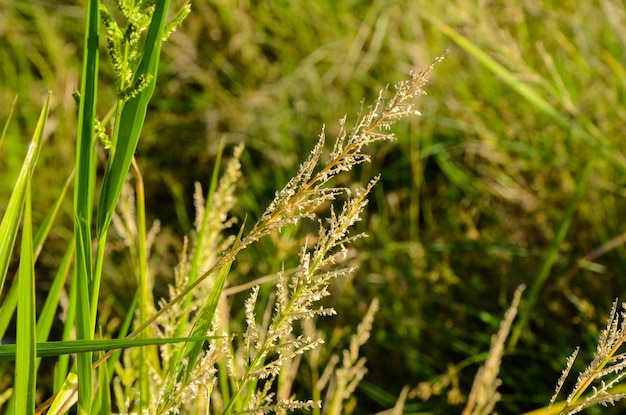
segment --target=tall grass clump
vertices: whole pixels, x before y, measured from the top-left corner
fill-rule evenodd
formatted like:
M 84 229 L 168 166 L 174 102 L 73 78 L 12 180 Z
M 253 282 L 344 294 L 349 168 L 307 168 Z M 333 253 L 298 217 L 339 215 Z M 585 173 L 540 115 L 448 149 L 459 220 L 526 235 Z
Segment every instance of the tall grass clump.
M 376 142 L 392 140 L 391 126 L 400 119 L 419 114 L 414 108 L 414 97 L 421 95 L 433 66 L 398 83 L 391 98 L 383 90 L 373 104 L 363 108 L 354 127 L 348 128 L 344 117 L 329 153 L 324 131 L 294 177 L 276 195 L 263 214 L 250 228 L 244 220 L 233 234 L 226 232 L 238 222 L 229 212 L 236 201 L 243 147 L 238 145 L 219 180 L 221 151 L 206 196 L 198 183 L 194 200 L 197 214 L 193 231 L 186 240 L 168 297 L 154 304 L 154 282 L 148 260 L 157 229 L 147 230 L 142 172 L 133 158 L 156 81 L 161 45 L 189 13 L 189 4 L 184 4 L 168 23 L 169 1 L 118 3 L 121 25 L 102 2 L 88 1 L 81 87 L 77 94 L 78 122 L 75 169 L 70 178 L 74 182 L 73 236 L 47 298 L 45 309 L 36 320 L 35 260 L 58 211 L 51 210 L 38 235 L 33 237 L 30 183 L 42 144 L 49 102 L 48 98 L 3 220 L 1 288 L 9 278 L 9 263 L 21 220 L 22 225 L 19 270 L 6 296 L 0 317 L 8 322 L 17 306 L 16 347 L 5 346 L 5 355 L 15 352 L 14 382 L 6 408 L 6 413 L 63 413 L 77 403 L 78 414 L 122 412 L 159 413 L 215 411 L 221 413 L 266 413 L 321 408 L 321 400 L 297 399 L 292 388 L 302 355 L 319 347 L 325 341 L 309 322 L 336 312 L 323 304 L 332 280 L 355 272 L 345 261 L 352 243 L 365 234 L 350 232 L 360 219 L 377 176 L 363 188 L 335 184 L 336 177 L 371 159 L 365 149 Z M 318 231 L 302 242 L 295 268 L 278 270 L 275 277 L 259 281 L 244 304 L 245 331 L 233 333 L 226 289 L 230 270 L 239 253 L 269 235 L 298 226 L 305 219 L 310 219 Z M 124 321 L 110 329 L 100 293 L 111 224 L 129 249 L 137 289 Z M 374 301 L 340 366 L 329 365 L 314 388 L 317 398 L 327 388 L 328 413 L 339 413 L 365 372 L 358 351 L 367 339 L 377 305 Z M 97 117 L 100 70 L 100 25 L 106 28 L 106 41 L 115 79 L 116 102 L 103 119 Z M 39 360 L 42 356 L 56 356 L 53 394 L 35 410 Z M 64 307 L 62 342 L 46 341 L 58 306 Z M 100 187 L 97 178 L 98 155 L 107 159 Z M 259 302 L 260 285 L 269 285 L 270 296 Z M 59 193 L 59 204 L 66 194 L 66 187 Z M 126 178 L 132 172 L 134 187 Z
M 218 413 L 309 412 L 314 414 L 385 413 L 487 414 L 492 412 L 546 414 L 622 410 L 622 312 L 609 306 L 624 290 L 624 166 L 625 73 L 623 62 L 626 16 L 620 0 L 593 0 L 583 3 L 464 0 L 455 4 L 422 0 L 317 3 L 194 1 L 192 14 L 184 1 L 0 1 L 0 109 L 7 118 L 0 139 L 0 302 L 0 406 L 5 413 Z M 428 86 L 433 99 L 419 100 L 420 118 L 410 107 L 430 73 L 430 68 L 389 90 L 384 83 L 406 76 L 412 68 L 427 68 L 433 52 L 452 48 L 452 53 L 436 71 L 445 81 Z M 573 343 L 581 345 L 576 360 L 571 357 L 549 408 L 553 384 Z M 346 113 L 358 115 L 324 127 L 319 136 L 310 132 Z M 609 313 L 607 330 L 595 325 Z

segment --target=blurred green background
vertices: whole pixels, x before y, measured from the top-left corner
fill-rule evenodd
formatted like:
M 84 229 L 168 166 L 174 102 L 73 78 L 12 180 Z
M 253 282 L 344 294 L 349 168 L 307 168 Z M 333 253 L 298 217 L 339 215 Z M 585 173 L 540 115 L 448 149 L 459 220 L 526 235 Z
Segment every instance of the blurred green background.
M 530 314 L 517 343 L 503 359 L 500 413 L 518 413 L 547 405 L 567 356 L 578 344 L 583 348 L 575 371 L 582 370 L 595 350 L 595 341 L 616 296 L 625 299 L 625 227 L 620 217 L 625 208 L 626 146 L 626 11 L 622 0 L 536 1 L 266 1 L 195 0 L 191 15 L 165 46 L 157 86 L 137 154 L 147 188 L 149 217 L 163 222 L 152 259 L 154 272 L 163 285 L 171 281 L 183 235 L 192 230 L 194 182 L 208 183 L 221 139 L 229 148 L 244 141 L 243 171 L 245 178 L 235 216 L 256 218 L 307 156 L 325 123 L 329 138 L 338 132 L 338 120 L 346 114 L 352 126 L 362 103 L 371 102 L 382 88 L 404 79 L 411 69 L 424 69 L 448 48 L 451 54 L 433 70 L 432 78 L 417 106 L 423 115 L 396 126 L 397 141 L 370 149 L 374 163 L 360 167 L 354 179 L 363 184 L 379 171 L 383 173 L 360 228 L 372 237 L 359 241 L 351 259 L 360 266 L 352 278 L 335 282 L 332 300 L 339 317 L 320 321 L 331 346 L 343 347 L 373 296 L 382 301 L 374 331 L 365 351 L 370 372 L 356 392 L 356 413 L 370 413 L 392 407 L 404 386 L 434 393 L 426 400 L 410 392 L 405 413 L 459 413 L 472 381 L 517 284 L 535 287 L 535 298 L 527 289 L 522 307 Z M 53 92 L 49 139 L 43 150 L 34 183 L 36 220 L 41 220 L 73 166 L 77 109 L 71 94 L 79 87 L 84 1 L 0 0 L 0 118 L 4 123 L 15 95 L 19 96 L 14 117 L 0 152 L 0 200 L 7 200 L 46 92 Z M 262 242 L 238 261 L 236 284 L 276 271 L 300 245 L 288 232 Z M 62 225 L 56 228 L 42 255 L 38 277 L 43 288 L 71 236 L 71 203 L 68 199 Z M 121 263 L 108 265 L 104 297 L 116 304 L 128 302 L 132 292 L 121 248 L 111 256 Z M 103 41 L 100 116 L 104 116 L 115 100 L 111 72 Z M 582 174 L 597 149 L 588 180 Z M 538 279 L 542 267 L 548 272 L 543 283 Z M 572 222 L 562 222 L 569 207 Z M 552 243 L 564 231 L 562 243 Z

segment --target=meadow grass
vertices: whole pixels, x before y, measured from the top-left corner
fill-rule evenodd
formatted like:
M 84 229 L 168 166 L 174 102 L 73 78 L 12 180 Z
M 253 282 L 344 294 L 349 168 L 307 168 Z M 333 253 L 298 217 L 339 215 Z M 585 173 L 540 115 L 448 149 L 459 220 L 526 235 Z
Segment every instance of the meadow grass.
M 6 201 L 0 226 L 1 330 L 17 346 L 3 345 L 2 372 L 10 375 L 0 388 L 7 414 L 21 401 L 30 409 L 51 397 L 52 413 L 61 413 L 78 398 L 78 413 L 199 411 L 205 406 L 218 413 L 309 409 L 314 413 L 573 413 L 623 394 L 619 351 L 624 336 L 615 297 L 623 297 L 623 51 L 626 40 L 622 5 L 614 0 L 598 0 L 583 4 L 463 2 L 457 4 L 381 0 L 367 3 L 319 2 L 305 9 L 291 4 L 193 2 L 191 13 L 161 47 L 164 34 L 183 20 L 187 9 L 177 1 L 159 3 L 150 13 L 101 9 L 97 0 L 82 5 L 3 1 L 0 98 L 7 104 L 0 144 L 0 193 Z M 435 67 L 428 99 L 419 99 L 420 117 L 411 117 L 392 127 L 396 139 L 332 161 L 345 148 L 361 148 L 350 140 L 376 108 L 378 92 L 450 48 L 446 61 Z M 574 345 L 581 345 L 578 359 L 568 359 L 566 373 L 580 373 L 579 381 L 560 380 L 556 390 L 569 391 L 547 407 L 560 374 Z M 353 143 L 328 149 L 319 144 L 315 131 Z M 332 224 L 351 223 L 354 236 L 366 232 L 371 238 L 331 238 L 344 232 Z M 520 283 L 528 287 L 512 310 L 502 317 Z M 333 318 L 302 319 L 306 312 L 339 314 Z M 333 176 L 344 166 L 354 164 L 353 174 Z M 343 251 L 345 258 L 338 268 L 327 268 Z M 305 217 L 329 218 L 319 226 Z M 610 316 L 603 332 L 596 324 Z

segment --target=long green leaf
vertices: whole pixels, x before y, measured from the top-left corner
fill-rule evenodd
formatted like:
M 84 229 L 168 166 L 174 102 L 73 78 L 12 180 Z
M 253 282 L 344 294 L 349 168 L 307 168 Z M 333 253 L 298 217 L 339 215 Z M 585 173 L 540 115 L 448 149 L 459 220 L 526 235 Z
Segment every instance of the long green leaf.
M 197 239 L 198 243 L 194 247 L 189 279 L 190 281 L 194 281 L 200 273 L 200 260 L 204 247 L 202 243 L 208 230 L 208 220 L 211 213 L 214 196 L 217 188 L 219 177 L 219 173 L 224 147 L 224 139 L 220 143 L 215 159 L 210 185 L 206 196 L 203 216 L 198 231 Z M 183 308 L 188 307 L 192 299 L 191 295 L 185 302 Z
M 139 322 L 142 323 L 148 319 L 148 315 L 154 306 L 154 303 L 151 289 L 153 282 L 149 280 L 150 277 L 148 269 L 148 252 L 146 226 L 145 203 L 145 195 L 143 178 L 135 159 L 133 158 L 132 162 L 135 174 L 136 186 L 137 254 L 138 287 L 139 317 Z M 140 399 L 139 410 L 140 414 L 148 411 L 151 396 L 149 370 L 154 364 L 158 365 L 158 354 L 154 348 L 142 348 L 140 355 L 139 366 Z M 148 331 L 142 331 L 139 336 L 141 338 L 147 338 L 151 337 Z
M 76 154 L 76 170 L 74 200 L 75 267 L 74 280 L 77 290 L 77 309 L 76 329 L 78 339 L 93 339 L 93 331 L 91 327 L 91 309 L 90 302 L 92 286 L 92 272 L 91 229 L 95 180 L 95 163 L 94 132 L 96 113 L 98 67 L 99 63 L 99 0 L 88 0 L 81 87 Z M 78 390 L 79 401 L 78 410 L 79 415 L 87 415 L 91 413 L 92 395 L 92 353 L 82 353 L 77 356 Z
M 520 309 L 519 319 L 513 329 L 509 343 L 509 349 L 513 349 L 520 337 L 527 323 L 529 316 L 538 300 L 540 292 L 544 285 L 558 256 L 558 252 L 564 240 L 571 223 L 573 217 L 583 196 L 590 176 L 600 155 L 600 150 L 598 147 L 595 152 L 587 163 L 577 183 L 574 193 L 568 204 L 559 224 L 554 238 L 551 243 L 538 275 L 532 283 L 526 301 Z
M 148 104 L 154 91 L 161 47 L 167 12 L 169 7 L 169 0 L 157 1 L 143 51 L 142 57 L 135 75 L 134 81 L 138 82 L 140 77 L 149 78 L 149 85 L 125 103 L 119 120 L 118 135 L 115 145 L 113 156 L 109 161 L 105 172 L 98 209 L 97 225 L 96 229 L 98 237 L 103 237 L 109 226 L 134 154 L 144 122 Z
M 11 119 L 17 102 L 18 97 L 16 95 L 15 97 L 10 108 L 9 113 L 5 122 L 2 133 L 0 136 L 0 147 L 1 147 L 4 141 L 8 128 Z
M 58 214 L 72 182 L 74 178 L 74 171 L 72 171 L 67 178 L 61 191 L 55 202 L 46 215 L 42 223 L 39 227 L 34 238 L 34 250 L 35 260 L 37 260 L 54 222 Z
M 189 337 L 173 338 L 129 339 L 130 338 L 101 340 L 51 342 L 37 343 L 37 352 L 39 357 L 64 356 L 68 354 L 89 352 L 118 350 L 126 348 L 159 345 L 163 344 L 193 342 L 201 343 L 218 337 L 216 336 L 203 336 L 194 338 Z M 76 385 L 78 381 L 76 374 L 70 372 L 56 394 L 37 408 L 37 413 L 57 414 L 63 413 L 76 402 Z M 0 359 L 12 359 L 16 352 L 16 345 L 0 345 Z M 98 366 L 107 359 L 105 355 L 93 365 Z
M 34 261 L 36 262 L 45 241 L 64 198 L 73 177 L 73 172 L 67 180 L 61 193 L 55 203 L 46 216 L 42 224 L 39 228 L 35 236 L 34 243 Z M 3 338 L 10 323 L 14 315 L 17 303 L 17 285 L 13 283 L 7 293 L 0 308 L 0 338 Z M 38 333 L 41 333 L 42 327 L 48 327 L 45 335 L 46 337 L 52 322 L 53 314 L 48 319 L 48 314 L 52 314 L 56 310 L 56 304 L 48 307 L 54 307 L 55 310 L 48 312 L 45 306 L 40 315 L 40 319 L 49 320 L 49 324 L 42 326 L 38 325 Z M 59 299 L 54 293 L 59 294 L 60 292 L 54 291 L 55 283 L 46 299 L 46 303 L 51 303 L 53 298 Z
M 73 283 L 77 288 L 77 304 L 76 316 L 77 336 L 79 340 L 93 340 L 93 335 L 90 323 L 89 282 L 87 269 L 91 268 L 84 256 L 84 251 L 80 251 L 89 245 L 83 240 L 81 232 L 77 230 L 75 236 L 77 236 L 76 248 L 76 264 L 73 279 Z M 86 415 L 91 413 L 91 400 L 92 390 L 92 355 L 90 352 L 80 353 L 77 357 L 77 363 L 78 367 L 77 371 L 79 384 L 79 415 Z
M 605 155 L 623 170 L 626 170 L 626 159 L 620 152 L 610 148 L 607 142 L 602 139 L 596 127 L 588 123 L 581 124 L 574 121 L 569 117 L 561 113 L 535 90 L 525 82 L 521 80 L 510 71 L 491 57 L 468 39 L 448 25 L 433 16 L 427 17 L 447 36 L 478 60 L 482 65 L 494 74 L 536 108 L 548 115 L 560 125 L 568 129 L 572 135 L 587 143 L 594 149 L 599 146 Z
M 94 352 L 148 346 L 192 342 L 190 343 L 202 342 L 216 338 L 216 336 L 200 336 L 196 337 L 159 338 L 141 339 L 137 338 L 133 339 L 121 338 L 123 339 L 105 339 L 60 341 L 42 342 L 36 343 L 37 349 L 36 356 L 40 358 L 88 352 Z M 0 344 L 0 360 L 15 360 L 19 346 L 15 344 Z
M 35 295 L 33 249 L 32 220 L 30 178 L 26 184 L 25 204 L 23 225 L 21 238 L 20 265 L 18 277 L 17 331 L 16 340 L 15 391 L 14 401 L 15 407 L 15 413 L 28 415 L 34 414 L 35 406 L 35 383 L 37 371 L 35 357 L 36 352 L 35 331 L 35 312 L 36 304 Z
M 205 336 L 210 329 L 217 307 L 220 298 L 233 261 L 230 261 L 223 265 L 216 279 L 213 283 L 209 296 L 203 307 L 198 314 L 190 337 L 195 338 Z M 179 372 L 179 377 L 184 372 L 184 382 L 188 381 L 189 377 L 195 368 L 195 364 L 202 349 L 202 343 L 188 343 L 183 354 L 187 364 L 182 366 Z M 243 231 L 243 226 L 242 226 L 237 237 L 235 245 L 240 243 Z
M 223 290 L 226 279 L 229 274 L 232 263 L 232 261 L 223 266 L 211 290 L 208 300 L 198 315 L 190 338 L 198 338 L 204 336 L 210 330 L 218 303 Z M 202 350 L 202 343 L 187 343 L 188 349 L 185 354 L 188 364 L 184 366 L 186 382 L 195 368 L 195 364 Z
M 56 313 L 65 283 L 70 271 L 75 247 L 73 238 L 64 255 L 58 268 L 53 281 L 47 293 L 44 305 L 39 313 L 36 330 L 36 338 L 38 342 L 42 342 L 48 338 Z M 34 257 L 36 262 L 44 243 L 49 233 L 55 218 L 60 208 L 74 176 L 74 172 L 72 172 L 66 181 L 60 195 L 51 209 L 46 216 L 42 224 L 35 235 L 34 246 Z
M 53 281 L 46 295 L 46 300 L 39 314 L 37 325 L 37 332 L 36 337 L 38 342 L 43 342 L 48 338 L 56 313 L 64 286 L 71 269 L 71 263 L 74 253 L 74 241 L 72 240 L 65 253 L 58 268 Z
M 196 280 L 201 273 L 200 266 L 200 261 L 203 251 L 207 248 L 202 245 L 208 231 L 208 220 L 211 213 L 214 196 L 218 186 L 219 174 L 224 147 L 224 141 L 222 140 L 219 147 L 214 164 L 210 185 L 205 200 L 204 210 L 199 229 L 196 229 L 197 232 L 196 243 L 193 249 L 193 253 L 189 275 L 189 281 L 192 282 Z M 190 295 L 185 298 L 182 305 L 182 309 L 187 309 L 193 300 L 193 296 Z M 176 335 L 181 335 L 188 329 L 182 325 L 176 328 Z
M 110 391 L 108 387 L 98 387 L 99 403 L 99 412 L 103 414 L 112 414 L 111 396 Z M 102 365 L 98 367 L 99 373 L 99 379 L 100 385 L 110 385 L 110 376 L 107 365 Z M 102 354 L 102 352 L 99 353 Z
M 66 321 L 63 327 L 62 338 L 63 341 L 68 341 L 73 340 L 73 325 L 76 320 L 77 306 L 77 301 L 76 299 L 78 291 L 75 284 L 70 284 L 68 296 L 69 298 L 69 305 L 66 312 Z M 60 355 L 57 359 L 57 367 L 54 380 L 54 391 L 60 391 L 67 386 L 68 377 L 72 376 L 76 377 L 76 374 L 71 372 L 70 367 L 70 355 Z
M 43 139 L 44 129 L 47 119 L 51 97 L 51 93 L 48 93 L 29 147 L 20 172 L 15 184 L 4 215 L 0 224 L 0 294 L 3 290 L 9 263 L 15 242 L 24 203 L 26 184 L 35 167 L 41 147 Z

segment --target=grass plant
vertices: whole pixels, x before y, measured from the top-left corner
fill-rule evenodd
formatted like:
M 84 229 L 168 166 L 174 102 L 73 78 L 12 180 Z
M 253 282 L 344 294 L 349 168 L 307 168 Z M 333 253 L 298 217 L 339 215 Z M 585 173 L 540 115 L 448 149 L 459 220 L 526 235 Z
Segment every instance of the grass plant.
M 395 96 L 387 100 L 382 93 L 349 134 L 344 120 L 328 160 L 320 162 L 326 141 L 324 132 L 308 158 L 247 234 L 242 226 L 237 237 L 220 241 L 220 233 L 233 223 L 227 216 L 233 203 L 243 146 L 237 149 L 222 182 L 216 187 L 215 175 L 206 206 L 198 203 L 197 233 L 203 238 L 195 241 L 192 256 L 187 260 L 185 250 L 171 298 L 155 312 L 147 268 L 148 247 L 145 220 L 143 182 L 139 167 L 134 163 L 137 201 L 128 190 L 119 228 L 133 254 L 137 276 L 138 319 L 127 343 L 117 342 L 117 346 L 132 345 L 141 348 L 137 365 L 131 365 L 128 352 L 119 357 L 125 364 L 124 375 L 111 376 L 105 362 L 114 355 L 110 352 L 94 362 L 93 353 L 104 346 L 96 340 L 101 278 L 108 231 L 126 181 L 154 85 L 161 41 L 183 20 L 189 8 L 186 4 L 169 27 L 164 26 L 170 2 L 131 5 L 120 3 L 120 13 L 129 21 L 123 31 L 100 2 L 91 0 L 87 7 L 83 71 L 80 95 L 74 193 L 74 240 L 75 264 L 69 305 L 75 320 L 66 321 L 66 327 L 76 326 L 76 341 L 63 342 L 64 351 L 41 345 L 49 353 L 76 353 L 76 365 L 54 395 L 37 410 L 60 414 L 77 402 L 78 413 L 111 412 L 110 379 L 116 384 L 118 410 L 169 414 L 191 404 L 194 412 L 208 410 L 212 387 L 218 377 L 217 362 L 226 359 L 218 378 L 230 380 L 231 386 L 223 385 L 219 406 L 221 413 L 248 412 L 280 412 L 286 410 L 320 408 L 320 402 L 295 400 L 279 387 L 280 400 L 275 401 L 272 386 L 277 380 L 283 365 L 323 342 L 321 338 L 292 336 L 295 321 L 334 314 L 333 308 L 313 308 L 328 292 L 329 281 L 353 271 L 352 267 L 334 268 L 347 254 L 347 245 L 360 236 L 349 236 L 349 230 L 359 219 L 376 178 L 363 190 L 327 186 L 334 177 L 370 159 L 363 148 L 377 141 L 394 139 L 393 134 L 386 132 L 395 121 L 416 113 L 410 100 L 421 93 L 430 70 L 413 74 L 407 81 L 397 84 Z M 267 235 L 316 217 L 318 210 L 331 203 L 327 225 L 319 218 L 319 232 L 313 247 L 303 244 L 297 269 L 290 276 L 283 270 L 278 276 L 273 314 L 268 326 L 257 327 L 255 310 L 259 287 L 255 287 L 246 305 L 245 360 L 239 361 L 229 345 L 227 329 L 217 324 L 217 309 L 232 264 L 238 253 Z M 6 217 L 10 243 L 15 241 L 18 219 L 24 211 L 17 306 L 18 326 L 16 350 L 16 380 L 10 408 L 19 413 L 25 403 L 27 413 L 35 413 L 36 343 L 34 273 L 30 180 L 45 121 L 44 117 L 33 142 L 31 154 L 24 164 L 25 177 L 17 182 L 15 215 Z M 111 139 L 107 137 L 96 116 L 100 13 L 107 28 L 109 52 L 117 78 L 117 101 Z M 92 220 L 95 191 L 96 138 L 100 138 L 109 154 L 99 199 L 95 228 L 95 259 L 93 251 Z M 346 373 L 340 378 L 339 391 L 330 403 L 333 412 L 341 412 L 341 403 L 356 385 Z M 139 335 L 145 340 L 154 336 L 145 333 L 157 321 L 167 342 L 155 340 L 147 344 L 162 344 L 159 353 L 144 342 L 129 340 Z M 344 372 L 356 363 L 357 352 L 371 326 L 372 310 L 344 366 Z M 167 331 L 187 332 L 189 341 L 170 351 L 164 346 L 173 339 Z M 332 207 L 332 203 L 342 194 L 346 199 L 338 214 Z M 204 295 L 199 295 L 199 284 L 212 277 Z M 12 245 L 2 251 L 6 264 L 11 254 Z M 141 51 L 139 37 L 142 30 L 148 30 Z M 196 402 L 197 394 L 205 394 L 206 404 Z M 227 250 L 217 256 L 213 250 L 220 247 Z M 108 341 L 104 345 L 114 350 L 116 342 Z M 159 317 L 169 315 L 171 321 L 159 322 Z M 58 281 L 62 281 L 67 272 L 60 272 Z M 97 367 L 99 386 L 93 372 Z M 132 387 L 139 384 L 138 394 Z M 203 199 L 199 189 L 197 200 Z M 157 391 L 156 401 L 150 397 Z M 208 349 L 201 345 L 208 340 Z
M 454 4 L 420 1 L 316 2 L 305 9 L 294 3 L 185 2 L 181 0 L 52 2 L 1 0 L 0 97 L 6 104 L 0 147 L 0 215 L 0 338 L 0 366 L 0 406 L 5 413 L 359 413 L 570 414 L 608 404 L 622 411 L 624 316 L 614 299 L 623 296 L 623 259 L 624 157 L 619 137 L 624 135 L 624 11 L 617 0 L 596 0 L 583 4 L 464 1 Z M 418 99 L 432 71 L 431 59 L 450 47 L 452 54 L 436 67 L 430 100 Z M 573 344 L 582 345 L 567 363 L 551 401 L 552 384 Z M 414 68 L 426 68 L 389 88 Z M 594 324 L 609 314 L 605 331 Z M 318 136 L 310 133 L 334 118 Z

